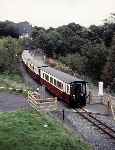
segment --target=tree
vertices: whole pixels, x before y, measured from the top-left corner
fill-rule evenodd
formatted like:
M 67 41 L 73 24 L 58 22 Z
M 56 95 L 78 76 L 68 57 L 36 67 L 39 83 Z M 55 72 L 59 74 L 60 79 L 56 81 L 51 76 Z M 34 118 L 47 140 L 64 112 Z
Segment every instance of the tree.
M 115 92 L 115 32 L 112 39 L 112 44 L 110 57 L 110 61 L 112 69 L 112 80 L 111 87 Z
M 86 56 L 82 56 L 78 53 L 74 53 L 76 54 L 69 54 L 65 57 L 62 57 L 62 55 L 59 59 L 60 61 L 68 66 L 74 71 L 76 71 L 80 74 L 84 73 L 82 74 L 86 73 L 84 71 L 84 66 L 86 65 L 84 65 L 86 62 L 87 58 L 84 57 Z
M 110 84 L 111 86 L 112 80 L 112 69 L 111 62 L 108 60 L 105 65 L 103 70 L 102 73 L 101 79 L 103 80 L 104 84 L 105 88 L 106 87 L 110 86 L 111 88 Z
M 86 63 L 85 64 L 85 70 L 88 75 L 97 80 L 98 79 L 100 79 L 101 73 L 104 65 L 105 65 L 107 58 L 108 51 L 107 50 L 103 42 L 101 44 L 93 43 L 89 42 L 86 46 L 85 44 L 83 48 L 82 46 L 82 55 L 84 55 L 87 59 Z
M 45 48 L 46 50 L 47 39 L 47 35 L 45 29 L 40 27 L 38 28 L 39 27 L 34 27 L 32 31 L 32 43 L 34 48 L 40 48 L 44 50 Z
M 6 38 L 4 38 L 0 39 L 0 72 L 16 72 L 18 71 L 17 62 L 17 55 L 20 54 L 21 49 L 22 51 L 20 44 L 19 44 L 17 39 L 14 39 L 10 37 Z
M 111 89 L 115 91 L 115 33 L 112 39 L 111 50 L 109 54 L 108 60 L 105 65 L 103 71 L 102 78 L 106 87 L 109 86 L 110 86 Z

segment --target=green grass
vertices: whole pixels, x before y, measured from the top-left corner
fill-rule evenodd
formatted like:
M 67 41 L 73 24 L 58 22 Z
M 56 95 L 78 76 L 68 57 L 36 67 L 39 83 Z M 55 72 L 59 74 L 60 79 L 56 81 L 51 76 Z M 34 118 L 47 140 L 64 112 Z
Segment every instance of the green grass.
M 44 116 L 34 112 L 13 112 L 9 113 L 0 113 L 0 150 L 87 150 L 91 148 L 87 145 L 83 143 L 76 137 L 75 137 L 61 126 L 59 123 L 50 120 L 49 121 L 47 117 L 44 117 Z M 45 124 L 49 125 L 46 127 L 44 127 Z
M 14 90 L 17 89 L 22 89 L 22 91 L 29 88 L 26 86 L 25 85 L 23 82 L 22 77 L 18 74 L 9 74 L 4 73 L 0 74 L 0 87 L 6 87 L 3 89 L 0 88 L 0 91 L 4 91 L 2 90 L 8 91 L 9 88 L 13 88 Z
M 22 82 L 21 76 L 18 74 L 11 74 L 3 73 L 1 74 L 0 75 L 0 80 L 1 78 L 4 79 L 13 80 L 18 82 Z

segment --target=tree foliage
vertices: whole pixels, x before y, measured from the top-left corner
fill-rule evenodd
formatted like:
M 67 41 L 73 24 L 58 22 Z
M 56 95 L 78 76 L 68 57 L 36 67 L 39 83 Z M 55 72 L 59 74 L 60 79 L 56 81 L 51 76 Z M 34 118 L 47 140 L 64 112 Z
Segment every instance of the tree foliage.
M 111 89 L 115 89 L 115 33 L 115 14 L 112 14 L 110 18 L 105 20 L 104 24 L 99 26 L 92 25 L 88 28 L 81 26 L 78 24 L 72 23 L 55 28 L 46 29 L 42 27 L 38 27 L 36 26 L 32 28 L 28 22 L 24 22 L 16 24 L 8 21 L 4 22 L 0 22 L 0 37 L 2 38 L 0 41 L 0 71 L 6 69 L 7 71 L 10 67 L 10 71 L 14 67 L 11 61 L 15 63 L 17 59 L 13 56 L 17 54 L 20 56 L 22 49 L 28 48 L 42 50 L 46 55 L 60 60 L 74 70 L 81 74 L 85 74 L 96 80 L 103 80 L 106 87 L 109 85 Z M 7 37 L 8 36 L 14 37 L 18 38 L 22 33 L 26 33 L 32 29 L 31 38 L 29 39 L 17 39 L 19 40 L 8 38 L 4 39 L 3 36 Z M 4 65 L 5 59 L 6 61 Z M 21 49 L 20 47 L 21 44 Z
M 17 66 L 17 62 L 18 56 L 21 52 L 22 50 L 21 45 L 19 40 L 11 38 L 12 37 L 6 37 L 8 38 L 4 38 L 0 39 L 0 72 L 9 72 L 7 73 L 12 72 L 16 72 L 18 70 Z
M 94 25 L 92 25 L 88 28 L 78 25 L 80 24 L 71 23 L 67 25 L 61 26 L 57 28 L 50 28 L 46 30 L 47 29 L 37 27 L 33 27 L 32 36 L 32 43 L 34 47 L 35 48 L 39 48 L 43 49 L 47 56 L 55 57 L 60 60 L 74 70 L 79 71 L 77 72 L 85 74 L 96 80 L 103 80 L 106 86 L 110 85 L 113 90 L 115 79 L 115 48 L 115 35 L 114 37 L 115 29 L 115 14 L 112 14 L 110 18 L 105 20 L 103 25 L 98 26 Z
M 14 38 L 18 38 L 19 36 L 24 34 L 25 33 L 29 33 L 30 35 L 32 28 L 32 27 L 29 23 L 25 21 L 25 22 L 16 23 L 9 21 L 3 21 L 5 22 L 0 21 L 0 37 L 5 37 L 10 36 Z
M 109 54 L 108 61 L 107 61 L 105 66 L 104 67 L 102 79 L 104 80 L 106 86 L 107 86 L 111 87 L 109 88 L 115 91 L 115 32 L 113 35 L 111 47 L 111 50 Z

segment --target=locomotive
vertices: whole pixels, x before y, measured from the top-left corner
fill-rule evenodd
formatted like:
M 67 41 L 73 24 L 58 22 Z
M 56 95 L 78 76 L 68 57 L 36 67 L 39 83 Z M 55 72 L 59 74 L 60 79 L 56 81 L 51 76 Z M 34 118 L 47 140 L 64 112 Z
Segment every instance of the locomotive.
M 29 52 L 30 51 L 24 50 L 22 54 L 22 61 L 26 69 L 32 77 L 35 80 L 46 87 L 50 93 L 51 93 L 59 99 L 63 101 L 69 105 L 69 106 L 76 107 L 82 107 L 86 105 L 86 94 L 87 96 L 86 86 L 87 82 L 78 78 L 72 76 L 68 74 L 61 71 L 55 69 L 47 65 L 42 64 L 41 66 L 37 63 L 35 62 L 34 57 L 31 56 Z

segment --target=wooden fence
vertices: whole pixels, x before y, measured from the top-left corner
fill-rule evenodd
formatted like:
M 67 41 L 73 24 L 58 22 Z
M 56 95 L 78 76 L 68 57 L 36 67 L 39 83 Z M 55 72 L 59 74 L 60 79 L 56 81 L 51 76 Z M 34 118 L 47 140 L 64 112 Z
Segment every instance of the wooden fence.
M 103 99 L 103 104 L 107 105 L 109 100 L 110 101 L 111 101 L 112 104 L 115 108 L 115 97 L 112 96 L 108 94 L 104 94 Z
M 93 104 L 100 103 L 105 105 L 108 111 L 108 113 L 112 113 L 114 121 L 115 119 L 115 97 L 112 96 L 108 94 L 104 93 L 104 95 L 102 96 L 94 95 L 91 93 L 89 93 L 89 99 L 88 103 L 91 104 Z
M 89 91 L 88 100 L 87 98 L 87 103 L 91 104 L 102 103 L 103 100 L 103 96 L 101 96 L 95 95 L 90 92 Z
M 56 97 L 50 98 L 40 99 L 39 94 L 38 97 L 31 92 L 28 92 L 28 96 L 27 101 L 32 107 L 38 111 L 43 111 L 47 112 L 48 111 L 52 111 L 57 109 L 57 98 Z

